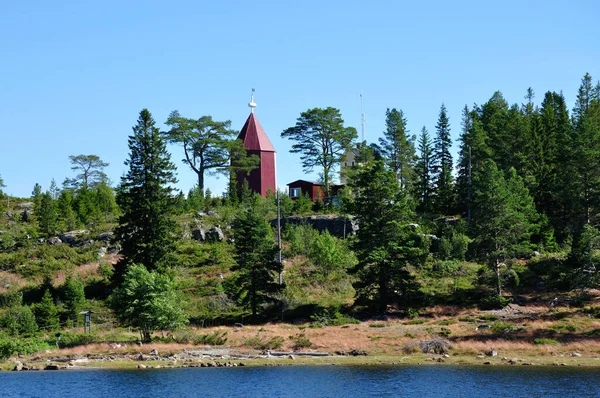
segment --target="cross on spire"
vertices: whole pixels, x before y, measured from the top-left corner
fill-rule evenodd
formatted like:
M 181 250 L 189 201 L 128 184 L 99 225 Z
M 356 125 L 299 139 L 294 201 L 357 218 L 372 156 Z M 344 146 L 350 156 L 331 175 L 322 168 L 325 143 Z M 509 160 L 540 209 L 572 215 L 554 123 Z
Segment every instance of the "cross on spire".
M 254 96 L 255 90 L 256 89 L 252 88 L 251 100 L 249 104 L 248 102 L 248 105 L 251 109 L 251 113 L 254 113 L 254 109 L 257 105 L 254 101 Z

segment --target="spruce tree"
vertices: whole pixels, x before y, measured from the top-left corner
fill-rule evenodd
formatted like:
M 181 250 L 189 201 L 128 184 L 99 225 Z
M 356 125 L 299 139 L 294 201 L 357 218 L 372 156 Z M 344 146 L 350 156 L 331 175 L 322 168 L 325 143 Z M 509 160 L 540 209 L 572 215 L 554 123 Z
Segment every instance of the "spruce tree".
M 387 166 L 393 171 L 401 189 L 405 189 L 413 177 L 415 156 L 414 141 L 416 137 L 408 135 L 409 131 L 406 126 L 407 121 L 402 110 L 390 109 L 386 109 L 386 131 L 384 131 L 384 137 L 379 139 L 380 146 L 382 155 Z
M 453 166 L 453 160 L 450 151 L 452 143 L 450 135 L 450 124 L 445 105 L 442 104 L 440 110 L 438 121 L 436 125 L 436 135 L 434 139 L 433 164 L 435 191 L 435 210 L 442 214 L 448 214 L 455 209 L 455 194 L 452 174 Z
M 531 236 L 537 229 L 538 216 L 533 201 L 522 179 L 518 176 L 514 168 L 510 168 L 507 179 L 492 160 L 488 160 L 474 179 L 473 202 L 473 216 L 471 230 L 478 258 L 490 265 L 496 276 L 496 291 L 499 296 L 502 292 L 502 285 L 501 272 L 506 260 L 518 257 L 531 251 L 530 240 Z
M 353 215 L 359 226 L 354 243 L 354 249 L 359 263 L 350 271 L 357 276 L 354 286 L 358 302 L 373 304 L 378 311 L 385 312 L 389 304 L 409 305 L 415 298 L 418 287 L 407 266 L 419 264 L 428 251 L 422 241 L 422 236 L 416 232 L 411 224 L 414 216 L 413 201 L 405 190 L 401 190 L 393 172 L 385 168 L 383 162 L 377 161 L 364 165 L 351 177 L 350 186 L 354 195 L 347 205 L 349 213 Z
M 423 126 L 419 140 L 419 154 L 415 169 L 416 177 L 416 183 L 415 196 L 417 199 L 419 204 L 418 209 L 423 212 L 428 212 L 432 210 L 432 193 L 433 189 L 432 170 L 432 147 L 428 132 L 425 126 Z
M 283 287 L 277 283 L 277 274 L 282 271 L 282 266 L 276 260 L 277 249 L 271 228 L 264 216 L 259 210 L 257 203 L 252 203 L 238 214 L 233 223 L 235 238 L 235 256 L 237 264 L 231 269 L 237 272 L 236 284 L 239 290 L 237 296 L 247 308 L 251 309 L 253 316 L 257 316 L 259 305 L 274 301 L 274 295 Z
M 175 238 L 173 232 L 177 226 L 172 217 L 174 210 L 174 203 L 171 184 L 176 183 L 175 166 L 171 161 L 165 142 L 150 113 L 146 108 L 140 112 L 137 124 L 133 128 L 133 132 L 128 141 L 130 152 L 129 157 L 125 164 L 130 168 L 122 178 L 116 199 L 123 213 L 119 219 L 119 224 L 115 231 L 115 238 L 121 243 L 123 259 L 116 265 L 113 281 L 120 282 L 129 264 L 135 263 L 145 265 L 149 270 L 162 269 L 167 265 L 167 255 L 173 251 Z

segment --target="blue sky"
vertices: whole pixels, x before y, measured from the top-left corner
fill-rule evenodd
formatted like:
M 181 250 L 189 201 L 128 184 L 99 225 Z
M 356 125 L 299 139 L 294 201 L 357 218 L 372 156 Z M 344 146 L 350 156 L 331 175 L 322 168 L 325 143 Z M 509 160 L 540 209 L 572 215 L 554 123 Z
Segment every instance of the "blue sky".
M 0 173 L 11 196 L 29 196 L 36 181 L 47 190 L 53 177 L 59 183 L 72 175 L 68 155 L 95 154 L 111 164 L 106 170 L 114 184 L 120 180 L 128 154 L 127 139 L 141 109 L 148 107 L 161 129 L 170 111 L 177 109 L 183 116 L 197 118 L 207 114 L 218 120 L 231 120 L 233 128 L 240 130 L 249 114 L 250 88 L 256 88 L 256 114 L 277 150 L 278 187 L 300 178 L 317 178 L 303 173 L 298 154 L 289 154 L 291 142 L 280 138 L 280 132 L 293 125 L 301 112 L 313 107 L 339 107 L 347 124 L 360 130 L 360 91 L 364 91 L 367 142 L 376 141 L 383 131 L 386 107 L 404 110 L 410 131 L 416 135 L 424 124 L 432 134 L 442 101 L 448 109 L 454 141 L 460 135 L 460 113 L 465 104 L 484 103 L 499 89 L 510 103 L 523 103 L 527 87 L 534 88 L 538 104 L 547 90 L 563 91 L 571 108 L 582 76 L 588 71 L 596 82 L 600 77 L 600 48 L 597 26 L 600 4 L 594 1 L 505 1 L 501 2 L 397 1 L 148 1 L 7 1 L 0 1 Z M 194 173 L 180 161 L 183 157 L 180 147 L 169 147 L 178 168 L 179 188 L 187 192 L 196 182 Z M 209 178 L 207 184 L 215 194 L 224 191 L 227 179 Z

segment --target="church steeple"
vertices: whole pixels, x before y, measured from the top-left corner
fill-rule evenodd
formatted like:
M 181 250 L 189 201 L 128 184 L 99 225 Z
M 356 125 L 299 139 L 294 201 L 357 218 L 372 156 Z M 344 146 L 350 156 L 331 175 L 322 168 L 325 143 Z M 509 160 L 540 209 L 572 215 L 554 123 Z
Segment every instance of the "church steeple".
M 239 134 L 238 139 L 242 140 L 248 156 L 256 155 L 260 161 L 258 167 L 249 173 L 242 172 L 237 175 L 238 187 L 246 179 L 251 190 L 265 197 L 270 189 L 274 193 L 276 189 L 275 174 L 275 149 L 256 117 L 255 118 L 254 109 L 257 105 L 254 101 L 254 89 L 252 89 L 251 101 L 247 104 L 251 108 L 251 112 L 242 129 Z

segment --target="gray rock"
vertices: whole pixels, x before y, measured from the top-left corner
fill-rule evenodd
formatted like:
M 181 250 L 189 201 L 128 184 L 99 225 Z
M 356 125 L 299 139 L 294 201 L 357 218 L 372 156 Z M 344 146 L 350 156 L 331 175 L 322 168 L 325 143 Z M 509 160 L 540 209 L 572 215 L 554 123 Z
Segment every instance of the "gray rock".
M 204 217 L 208 216 L 208 214 L 203 212 L 196 212 L 195 215 L 197 217 Z
M 141 361 L 146 361 L 148 360 L 148 356 L 145 355 L 140 353 L 137 357 L 136 360 Z
M 206 240 L 209 241 L 215 242 L 216 241 L 222 241 L 226 238 L 225 237 L 220 227 L 216 226 L 209 229 L 206 233 Z
M 58 370 L 60 369 L 58 365 L 54 364 L 50 364 L 45 366 L 44 370 Z
M 573 352 L 572 351 L 571 356 L 576 357 L 580 357 L 583 356 L 579 353 L 577 352 Z
M 21 209 L 32 209 L 34 204 L 32 203 L 34 202 L 23 202 L 18 204 L 17 207 Z
M 197 228 L 192 231 L 192 237 L 194 240 L 201 241 L 206 241 L 206 233 L 204 230 L 201 226 L 198 226 Z
M 218 216 L 218 214 L 215 210 L 211 210 L 207 212 L 207 215 L 210 216 L 214 217 Z
M 23 369 L 23 364 L 20 362 L 16 362 L 15 364 L 15 368 L 14 366 L 13 371 L 22 371 Z
M 106 232 L 108 233 L 104 233 L 97 236 L 96 239 L 97 240 L 101 242 L 109 242 L 111 239 L 113 235 L 113 233 L 111 232 Z
M 492 349 L 493 350 L 491 350 L 487 352 L 486 351 L 486 355 L 492 357 L 496 357 L 498 355 L 497 351 L 496 351 Z
M 80 238 L 85 235 L 86 235 L 90 234 L 88 230 L 73 230 L 60 235 L 60 239 L 65 243 L 69 244 L 70 245 L 75 245 Z
M 159 355 L 158 350 L 154 349 L 148 354 L 153 356 L 157 356 Z
M 5 215 L 10 218 L 11 217 L 13 217 L 14 213 L 11 211 L 9 210 L 5 212 Z
M 58 237 L 53 237 L 47 240 L 48 245 L 49 244 L 51 245 L 55 245 L 62 244 L 63 243 L 61 239 Z
M 107 252 L 107 248 L 105 247 L 100 247 L 100 248 L 97 253 L 97 257 L 100 258 L 102 258 L 106 256 Z

